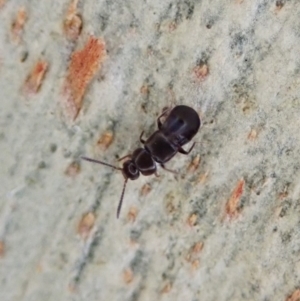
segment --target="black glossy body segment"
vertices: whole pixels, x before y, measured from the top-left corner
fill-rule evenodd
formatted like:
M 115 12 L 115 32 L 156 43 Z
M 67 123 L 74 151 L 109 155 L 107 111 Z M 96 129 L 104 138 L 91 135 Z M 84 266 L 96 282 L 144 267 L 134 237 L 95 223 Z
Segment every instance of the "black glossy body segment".
M 164 163 L 170 160 L 178 151 L 176 146 L 171 143 L 170 142 L 168 138 L 160 131 L 156 131 L 147 139 L 144 145 L 145 149 L 150 153 L 154 160 L 158 163 Z
M 171 143 L 182 146 L 187 143 L 195 136 L 198 131 L 200 127 L 200 119 L 198 113 L 192 108 L 184 105 L 180 105 L 173 108 L 163 124 L 159 125 L 159 130 L 168 138 Z
M 154 159 L 149 152 L 142 148 L 137 148 L 139 149 L 135 150 L 132 156 L 133 160 L 135 164 L 138 168 L 141 173 L 146 176 L 153 174 L 156 172 L 156 165 Z
M 187 143 L 195 136 L 199 129 L 200 125 L 200 119 L 196 111 L 188 106 L 180 105 L 172 109 L 165 119 L 164 123 L 160 123 L 160 116 L 158 119 L 158 126 L 159 130 L 155 132 L 145 141 L 144 145 L 146 150 L 150 153 L 154 160 L 158 163 L 164 163 L 170 160 L 181 148 L 181 147 Z

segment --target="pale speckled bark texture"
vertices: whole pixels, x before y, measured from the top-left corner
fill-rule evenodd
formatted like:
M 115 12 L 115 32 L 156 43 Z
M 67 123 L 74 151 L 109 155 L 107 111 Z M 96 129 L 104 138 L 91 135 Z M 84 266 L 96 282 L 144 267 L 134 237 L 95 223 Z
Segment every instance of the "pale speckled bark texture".
M 70 1 L 28 1 L 0 0 L 0 85 L 1 97 L 0 120 L 0 301 L 112 300 L 117 301 L 190 300 L 220 301 L 231 300 L 298 300 L 300 281 L 300 44 L 300 1 L 292 0 L 140 1 L 73 1 L 73 16 Z M 187 156 L 179 154 L 167 164 L 167 168 L 179 170 L 178 176 L 159 169 L 160 177 L 143 177 L 128 183 L 120 218 L 116 220 L 116 210 L 123 183 L 122 174 L 107 167 L 80 161 L 80 156 L 85 155 L 118 165 L 117 159 L 139 146 L 139 135 L 144 129 L 146 138 L 156 129 L 155 120 L 163 108 L 175 103 L 192 106 L 199 112 L 202 122 L 194 150 Z M 105 42 L 106 55 L 89 72 L 88 85 L 78 103 L 79 114 L 73 118 L 68 117 L 64 87 L 73 53 L 84 48 L 91 36 Z M 30 77 L 36 65 L 37 73 Z

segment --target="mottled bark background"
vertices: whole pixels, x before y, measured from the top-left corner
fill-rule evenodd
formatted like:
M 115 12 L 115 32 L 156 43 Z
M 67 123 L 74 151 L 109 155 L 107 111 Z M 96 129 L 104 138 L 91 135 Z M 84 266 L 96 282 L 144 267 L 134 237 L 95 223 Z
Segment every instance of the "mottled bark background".
M 95 300 L 165 300 L 212 301 L 231 300 L 300 300 L 300 130 L 300 2 L 296 0 L 136 1 L 36 1 L 0 0 L 0 85 L 1 97 L 0 120 L 0 301 Z M 174 104 L 186 104 L 198 111 L 202 121 L 194 150 L 187 156 L 179 154 L 167 164 L 168 168 L 179 170 L 178 176 L 159 169 L 160 177 L 141 177 L 136 181 L 128 183 L 120 218 L 116 220 L 116 210 L 123 184 L 122 174 L 107 167 L 79 160 L 82 154 L 118 165 L 117 159 L 140 146 L 139 135 L 144 129 L 146 138 L 156 129 L 155 121 L 163 107 Z

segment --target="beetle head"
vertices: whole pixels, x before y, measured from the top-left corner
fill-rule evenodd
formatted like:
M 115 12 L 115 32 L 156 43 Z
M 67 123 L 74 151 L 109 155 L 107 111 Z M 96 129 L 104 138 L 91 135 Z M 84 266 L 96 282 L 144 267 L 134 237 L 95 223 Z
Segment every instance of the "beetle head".
M 132 160 L 128 160 L 123 163 L 123 167 L 122 172 L 125 179 L 135 180 L 139 177 L 139 173 L 140 174 L 138 169 L 134 162 Z

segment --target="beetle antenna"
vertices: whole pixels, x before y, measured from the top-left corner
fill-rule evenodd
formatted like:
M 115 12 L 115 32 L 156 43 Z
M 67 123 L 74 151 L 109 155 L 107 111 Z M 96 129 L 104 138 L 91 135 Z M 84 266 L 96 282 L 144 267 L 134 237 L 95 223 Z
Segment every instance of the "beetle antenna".
M 122 193 L 120 199 L 117 210 L 117 218 L 119 218 L 120 213 L 122 205 L 124 194 L 126 186 L 128 179 L 127 177 L 124 182 Z
M 97 160 L 90 158 L 82 156 L 81 159 L 91 162 L 104 165 L 115 169 L 117 170 L 121 170 L 122 172 L 122 168 L 117 167 L 102 161 Z

